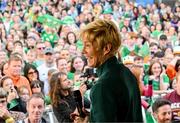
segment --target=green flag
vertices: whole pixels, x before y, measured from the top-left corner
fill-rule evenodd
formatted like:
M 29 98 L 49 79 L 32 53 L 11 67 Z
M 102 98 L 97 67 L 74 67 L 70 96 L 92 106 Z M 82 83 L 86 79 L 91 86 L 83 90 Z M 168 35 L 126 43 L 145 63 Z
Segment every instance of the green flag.
M 129 52 L 131 52 L 127 46 L 123 46 L 121 50 L 121 57 L 125 57 L 131 53 Z
M 151 37 L 153 37 L 157 38 L 162 34 L 164 33 L 161 31 L 156 30 L 151 33 Z
M 144 57 L 150 55 L 150 51 L 148 43 L 147 42 L 143 45 L 142 46 L 139 51 L 138 54 L 140 56 Z
M 138 45 L 135 45 L 134 48 L 134 52 L 137 56 L 140 49 Z
M 55 27 L 59 27 L 62 23 L 62 21 L 48 14 L 44 14 L 46 15 L 38 16 L 37 21 L 44 24 L 45 25 L 46 25 L 53 28 Z
M 17 100 L 18 99 L 13 99 L 13 101 L 12 99 L 10 103 L 8 103 L 8 109 L 12 109 L 13 108 L 19 104 Z
M 72 18 L 74 17 L 68 16 L 67 16 L 62 19 L 62 23 L 60 24 L 66 25 L 70 25 L 75 23 L 74 19 Z

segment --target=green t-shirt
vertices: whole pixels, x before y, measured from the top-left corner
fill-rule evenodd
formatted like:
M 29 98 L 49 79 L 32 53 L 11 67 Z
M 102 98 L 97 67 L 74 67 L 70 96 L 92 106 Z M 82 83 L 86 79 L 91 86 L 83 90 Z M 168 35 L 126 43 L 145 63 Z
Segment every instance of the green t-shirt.
M 74 73 L 68 72 L 67 77 L 68 79 L 73 80 L 74 78 Z
M 152 82 L 153 90 L 160 90 L 160 82 L 158 81 L 153 80 Z M 165 75 L 167 74 L 163 75 L 163 82 L 165 83 L 169 83 L 170 80 L 169 79 L 167 75 Z M 144 85 L 148 85 L 149 79 L 149 75 L 146 75 L 144 78 Z

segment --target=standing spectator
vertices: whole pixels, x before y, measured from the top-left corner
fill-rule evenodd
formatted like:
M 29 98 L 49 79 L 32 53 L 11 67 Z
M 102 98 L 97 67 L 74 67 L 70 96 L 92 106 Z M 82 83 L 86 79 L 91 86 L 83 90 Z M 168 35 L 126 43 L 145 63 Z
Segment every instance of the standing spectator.
M 14 84 L 17 88 L 21 86 L 27 86 L 28 89 L 31 95 L 31 91 L 30 87 L 29 82 L 25 77 L 21 75 L 21 70 L 23 66 L 23 62 L 21 57 L 17 55 L 11 55 L 8 63 L 8 76 L 10 76 L 10 77 L 13 81 Z
M 7 106 L 7 92 L 2 88 L 0 88 L 0 122 L 3 123 L 13 123 L 24 118 L 25 116 L 23 113 L 19 112 L 12 111 L 8 111 Z
M 74 112 L 76 108 L 76 103 L 73 97 L 72 93 L 70 89 L 71 89 L 72 85 L 71 81 L 68 80 L 66 74 L 61 72 L 58 72 L 53 74 L 50 80 L 50 83 L 54 82 L 54 86 L 51 88 L 50 89 L 50 96 L 52 101 L 52 105 L 54 113 L 58 121 L 59 122 L 63 123 L 68 122 L 72 122 L 74 121 L 70 118 L 70 114 Z
M 30 64 L 35 64 L 36 66 L 35 62 L 36 58 L 36 51 L 33 49 L 29 49 L 26 54 L 26 62 Z
M 0 65 L 2 62 L 6 62 L 7 60 L 7 54 L 4 50 L 0 50 Z
M 44 82 L 44 93 L 45 95 L 48 94 L 49 90 L 48 75 L 48 71 L 51 69 L 57 69 L 54 58 L 53 54 L 54 55 L 53 49 L 49 47 L 47 47 L 44 52 L 45 56 L 45 64 L 44 62 L 41 66 L 40 65 L 37 69 L 39 73 L 39 76 L 40 80 Z
M 39 80 L 39 73 L 37 69 L 34 65 L 30 64 L 26 64 L 24 68 L 24 75 L 29 81 L 30 84 L 33 80 Z
M 68 72 L 68 63 L 66 59 L 64 58 L 59 58 L 57 59 L 56 60 L 56 64 L 59 71 L 59 72 L 63 72 L 67 74 Z
M 74 44 L 77 42 L 76 35 L 74 32 L 68 32 L 66 38 L 66 40 L 69 45 Z
M 36 67 L 38 67 L 44 63 L 44 57 L 45 43 L 43 42 L 37 42 L 36 47 L 37 56 L 37 60 L 35 61 Z
M 45 109 L 45 105 L 44 98 L 42 94 L 33 94 L 29 99 L 27 102 L 27 106 L 26 106 L 28 114 L 27 118 L 25 118 L 24 120 L 17 122 L 19 123 L 23 123 L 21 122 L 28 123 L 47 123 L 46 121 L 42 116 Z
M 70 72 L 76 74 L 82 74 L 84 71 L 85 63 L 82 57 L 78 56 L 77 56 L 73 58 L 71 62 L 71 68 Z
M 88 62 L 88 66 L 92 67 L 97 68 L 97 73 L 99 78 L 96 83 L 91 89 L 90 97 L 92 105 L 90 115 L 90 122 L 142 122 L 141 103 L 140 94 L 136 79 L 130 71 L 130 70 L 123 65 L 119 63 L 115 55 L 118 49 L 121 44 L 121 40 L 119 31 L 115 24 L 111 21 L 105 20 L 97 20 L 89 24 L 88 24 L 84 30 L 82 30 L 81 37 L 83 41 L 84 45 L 83 52 Z M 122 107 L 127 110 L 122 110 Z

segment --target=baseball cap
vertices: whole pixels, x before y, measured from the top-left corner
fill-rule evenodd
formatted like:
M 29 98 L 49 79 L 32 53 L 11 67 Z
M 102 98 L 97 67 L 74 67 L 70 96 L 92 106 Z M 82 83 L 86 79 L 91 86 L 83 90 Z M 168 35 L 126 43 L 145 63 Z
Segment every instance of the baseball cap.
M 160 35 L 159 39 L 162 40 L 167 40 L 167 36 L 165 34 L 161 34 L 163 35 Z
M 54 52 L 52 48 L 50 47 L 46 47 L 44 51 L 44 54 L 49 54 L 47 53 L 53 54 Z

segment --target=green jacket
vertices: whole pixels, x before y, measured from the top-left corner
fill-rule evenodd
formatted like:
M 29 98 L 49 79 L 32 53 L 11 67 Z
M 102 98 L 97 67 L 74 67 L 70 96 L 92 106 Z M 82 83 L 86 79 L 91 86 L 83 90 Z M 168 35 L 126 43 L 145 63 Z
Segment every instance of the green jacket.
M 94 86 L 92 87 L 90 95 L 92 105 L 91 106 L 90 118 L 90 122 L 142 122 L 141 103 L 140 93 L 138 87 L 136 78 L 133 75 L 128 68 L 126 68 L 123 64 L 119 62 L 115 56 L 114 56 L 110 58 L 98 68 L 97 69 L 97 73 L 99 78 Z

